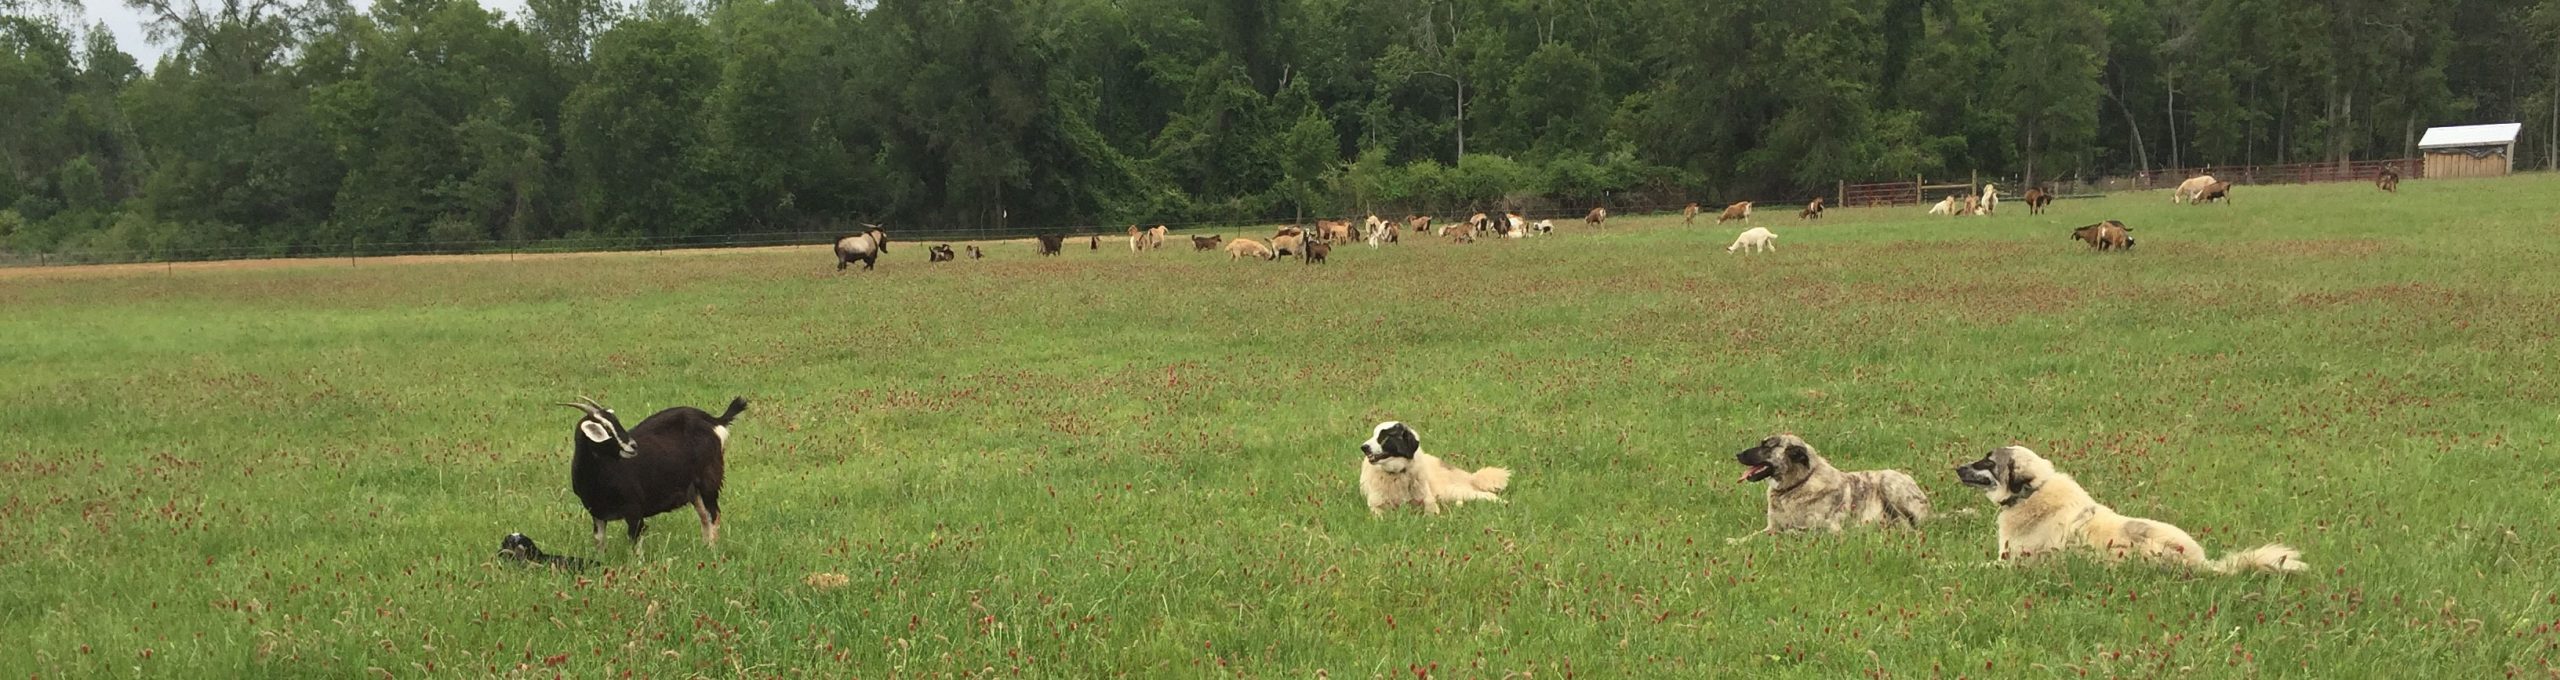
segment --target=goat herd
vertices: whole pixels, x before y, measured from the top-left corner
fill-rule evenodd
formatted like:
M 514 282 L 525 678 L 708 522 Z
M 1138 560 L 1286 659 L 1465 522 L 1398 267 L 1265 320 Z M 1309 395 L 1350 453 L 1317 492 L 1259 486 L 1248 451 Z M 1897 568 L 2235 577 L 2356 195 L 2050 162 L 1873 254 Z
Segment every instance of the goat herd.
M 1269 261 L 1293 257 L 1309 264 L 1326 262 L 1332 248 L 1362 242 L 1373 248 L 1400 242 L 1406 235 L 1435 237 L 1462 244 L 1486 238 L 1519 239 L 1553 234 L 1553 220 L 1531 221 L 1514 211 L 1498 213 L 1476 212 L 1464 220 L 1438 223 L 1429 215 L 1412 214 L 1396 221 L 1369 214 L 1364 221 L 1317 220 L 1312 227 L 1281 226 L 1266 240 L 1218 235 L 1188 235 L 1195 251 L 1225 251 L 1232 260 L 1251 258 Z M 880 225 L 864 224 L 865 231 L 840 238 L 833 245 L 839 272 L 856 263 L 871 270 L 887 248 L 888 236 Z M 1998 185 L 1986 182 L 1978 192 L 1952 193 L 1929 207 L 1926 213 L 1942 217 L 1994 215 L 2003 199 Z M 2073 229 L 2070 236 L 2099 251 L 2126 251 L 2136 244 L 2129 227 L 2114 219 Z M 2232 184 L 2207 174 L 2183 180 L 2172 193 L 2172 203 L 2199 205 L 2214 202 L 2228 203 Z M 1131 224 L 1126 235 L 1131 252 L 1162 249 L 1170 233 L 1166 225 L 1144 228 Z M 1756 226 L 1740 234 L 1726 251 L 1773 251 L 1776 234 Z M 2021 196 L 2030 214 L 2042 214 L 2056 196 L 2040 187 L 2027 189 Z M 1069 237 L 1065 232 L 1035 235 L 1039 255 L 1060 255 Z M 1717 224 L 1750 219 L 1754 203 L 1745 201 L 1728 204 L 1715 219 Z M 961 254 L 946 243 L 928 248 L 928 261 L 936 263 L 958 260 Z M 2387 166 L 2376 173 L 2374 183 L 2382 191 L 2396 192 L 2400 176 Z M 1800 220 L 1823 218 L 1827 201 L 1816 196 L 1797 213 Z M 1610 211 L 1596 206 L 1582 220 L 1591 227 L 1604 227 Z M 1694 225 L 1703 212 L 1700 203 L 1688 203 L 1682 212 L 1684 225 Z M 982 259 L 986 253 L 976 245 L 964 246 L 968 259 Z M 1100 250 L 1101 235 L 1088 235 L 1088 249 Z

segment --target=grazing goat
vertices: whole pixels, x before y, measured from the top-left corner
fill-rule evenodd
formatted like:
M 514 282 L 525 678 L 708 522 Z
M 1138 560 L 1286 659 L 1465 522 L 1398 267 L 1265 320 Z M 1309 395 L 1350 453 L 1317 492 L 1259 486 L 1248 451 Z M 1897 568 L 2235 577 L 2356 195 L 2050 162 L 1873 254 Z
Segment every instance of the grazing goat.
M 951 261 L 956 259 L 956 253 L 946 244 L 941 244 L 928 249 L 929 262 L 937 263 Z
M 1225 249 L 1231 256 L 1230 261 L 1244 257 L 1249 256 L 1268 261 L 1277 258 L 1272 249 L 1253 239 L 1241 237 L 1226 244 Z
M 982 259 L 985 253 L 975 245 L 965 246 L 965 249 L 971 259 Z
M 1302 256 L 1302 264 L 1325 263 L 1332 247 L 1329 242 L 1322 240 L 1315 240 L 1306 244 Z
M 2207 174 L 2187 179 L 2180 184 L 2173 192 L 2172 203 L 2187 203 L 2200 194 L 2203 189 L 2218 181 L 2211 175 Z
M 1540 220 L 1533 224 L 1529 231 L 1531 235 L 1543 236 L 1552 235 L 1553 225 L 1551 220 Z
M 1196 251 L 1207 251 L 1219 249 L 1222 239 L 1222 235 L 1213 235 L 1201 236 L 1195 235 L 1190 237 Z
M 1605 222 L 1608 217 L 1608 212 L 1604 207 L 1596 206 L 1584 217 L 1584 221 L 1590 226 L 1595 228 L 1605 226 Z
M 1382 222 L 1379 227 L 1371 231 L 1367 237 L 1367 243 L 1371 248 L 1376 248 L 1386 244 L 1395 243 L 1399 241 L 1400 226 L 1392 221 Z
M 1752 208 L 1752 202 L 1744 201 L 1731 204 L 1721 213 L 1717 220 L 1718 225 L 1729 221 L 1747 221 L 1751 214 Z
M 2378 189 L 2395 194 L 2401 178 L 2394 168 L 2387 166 L 2380 167 L 2375 176 L 2375 183 Z
M 1133 252 L 1145 250 L 1152 250 L 1160 248 L 1168 231 L 1163 224 L 1150 229 L 1142 229 L 1132 224 L 1129 228 L 1130 247 Z
M 1038 254 L 1045 256 L 1059 255 L 1062 250 L 1063 242 L 1066 237 L 1065 233 L 1055 233 L 1051 234 L 1040 234 L 1035 237 L 1038 243 Z
M 1701 213 L 1700 204 L 1692 202 L 1687 204 L 1683 211 L 1684 219 L 1684 226 L 1689 225 L 1693 225 L 1696 218 Z
M 2200 205 L 2218 200 L 2226 204 L 2228 203 L 2228 192 L 2232 186 L 2228 181 L 2218 181 L 2204 187 L 2189 201 L 2190 205 Z
M 1276 256 L 1287 256 L 1299 254 L 1305 250 L 1304 245 L 1308 240 L 1306 236 L 1294 229 L 1289 229 L 1282 235 L 1273 238 L 1270 246 Z
M 2045 211 L 2045 207 L 2053 200 L 2053 196 L 2039 187 L 2031 187 L 2024 193 L 2023 200 L 2028 206 L 2031 214 L 2041 214 Z
M 1508 238 L 1524 238 L 1527 234 L 1529 224 L 1522 216 L 1515 212 L 1506 212 L 1503 219 L 1506 226 L 1504 234 Z
M 1809 201 L 1806 207 L 1799 213 L 1799 219 L 1818 219 L 1823 217 L 1825 206 L 1825 199 L 1821 197 L 1815 197 Z
M 562 403 L 583 412 L 573 439 L 572 488 L 591 516 L 597 550 L 603 551 L 606 525 L 613 520 L 625 521 L 635 556 L 640 553 L 645 519 L 691 504 L 702 522 L 706 544 L 717 543 L 720 514 L 719 499 L 724 471 L 724 451 L 730 423 L 749 406 L 744 398 L 735 398 L 720 417 L 686 405 L 662 410 L 626 431 L 613 411 L 581 396 L 579 403 Z
M 1316 238 L 1330 244 L 1348 244 L 1357 240 L 1353 235 L 1351 222 L 1341 220 L 1320 220 L 1316 221 Z
M 1424 215 L 1411 215 L 1406 220 L 1406 228 L 1419 236 L 1431 233 L 1432 227 L 1432 218 Z
M 862 262 L 864 271 L 873 269 L 878 257 L 886 251 L 888 238 L 880 225 L 864 224 L 867 231 L 839 238 L 834 245 L 834 251 L 838 259 L 837 270 L 842 271 L 855 261 Z
M 2132 247 L 2128 227 L 2116 220 L 2107 220 L 2100 223 L 2076 228 L 2071 233 L 2071 239 L 2085 241 L 2091 249 L 2099 251 L 2126 249 Z
M 1745 249 L 1755 252 L 1774 251 L 1774 242 L 1776 235 L 1764 227 L 1755 227 L 1740 234 L 1737 238 L 1727 249 L 1729 253 Z

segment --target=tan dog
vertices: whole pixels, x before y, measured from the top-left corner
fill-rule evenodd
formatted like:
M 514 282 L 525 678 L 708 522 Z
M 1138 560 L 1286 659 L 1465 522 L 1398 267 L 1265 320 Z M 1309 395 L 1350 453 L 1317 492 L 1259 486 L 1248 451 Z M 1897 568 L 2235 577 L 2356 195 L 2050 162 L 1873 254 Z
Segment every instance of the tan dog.
M 1272 260 L 1276 257 L 1272 249 L 1253 239 L 1245 237 L 1240 237 L 1227 243 L 1224 248 L 1231 256 L 1231 261 L 1243 257 L 1250 256 L 1266 260 Z
M 2049 462 L 2025 447 L 2009 446 L 1993 450 L 1980 460 L 1955 468 L 1960 483 L 1983 491 L 2001 509 L 1997 522 L 2001 560 L 2022 560 L 2067 549 L 2080 548 L 2096 550 L 2102 559 L 2113 561 L 2133 557 L 2219 573 L 2301 571 L 2308 567 L 2296 550 L 2281 544 L 2270 544 L 2208 560 L 2204 549 L 2187 532 L 2165 522 L 2124 516 L 2097 502 L 2071 476 L 2061 473 Z
M 1470 472 L 1450 466 L 1437 457 L 1420 452 L 1418 434 L 1401 422 L 1389 421 L 1375 426 L 1372 438 L 1359 446 L 1364 457 L 1358 483 L 1372 513 L 1382 516 L 1387 510 L 1409 505 L 1421 505 L 1427 513 L 1438 514 L 1443 504 L 1456 505 L 1471 501 L 1504 502 L 1494 493 L 1506 489 L 1511 473 L 1505 468 L 1489 467 Z
M 1894 470 L 1840 472 L 1802 439 L 1789 433 L 1771 436 L 1737 454 L 1736 461 L 1746 467 L 1740 482 L 1769 481 L 1766 502 L 1766 524 L 1760 532 L 1729 541 L 1738 542 L 1757 535 L 1817 529 L 1836 532 L 1851 524 L 1877 524 L 1915 528 L 1931 514 L 1926 495 L 1909 474 Z

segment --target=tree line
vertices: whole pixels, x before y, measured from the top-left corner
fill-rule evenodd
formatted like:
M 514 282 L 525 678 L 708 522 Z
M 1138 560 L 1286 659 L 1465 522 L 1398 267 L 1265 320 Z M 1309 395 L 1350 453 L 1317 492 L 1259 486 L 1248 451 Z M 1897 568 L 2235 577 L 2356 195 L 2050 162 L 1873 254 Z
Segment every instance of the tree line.
M 146 69 L 101 27 L 73 25 L 61 0 L 0 0 L 0 249 L 16 252 L 244 247 L 282 253 L 308 244 L 685 236 L 833 230 L 853 221 L 1022 232 L 1090 225 L 1463 209 L 1535 201 L 1557 206 L 1824 195 L 1835 181 L 1981 173 L 2043 181 L 2196 166 L 2406 157 L 2429 125 L 2526 121 L 2525 163 L 2560 163 L 2560 0 L 852 0 L 531 0 L 520 14 L 499 14 L 468 0 L 379 0 L 359 11 L 344 0 L 130 0 L 167 53 Z

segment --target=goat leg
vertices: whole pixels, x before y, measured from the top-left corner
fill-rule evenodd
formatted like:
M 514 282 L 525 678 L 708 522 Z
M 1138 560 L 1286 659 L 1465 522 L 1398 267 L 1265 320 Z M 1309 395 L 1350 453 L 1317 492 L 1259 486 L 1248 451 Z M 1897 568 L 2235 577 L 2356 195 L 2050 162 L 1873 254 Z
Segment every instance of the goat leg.
M 716 512 L 716 499 L 697 496 L 692 505 L 702 523 L 706 544 L 715 544 L 718 538 L 719 528 Z

